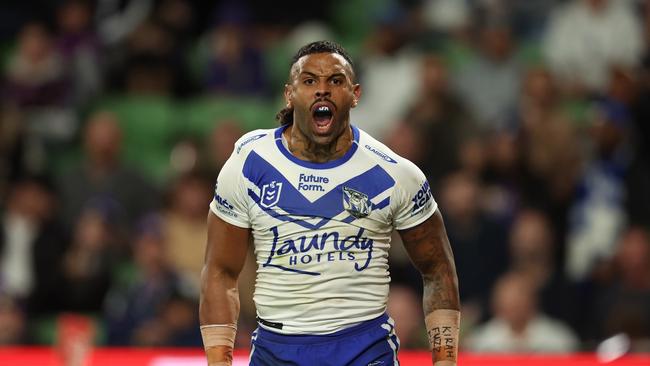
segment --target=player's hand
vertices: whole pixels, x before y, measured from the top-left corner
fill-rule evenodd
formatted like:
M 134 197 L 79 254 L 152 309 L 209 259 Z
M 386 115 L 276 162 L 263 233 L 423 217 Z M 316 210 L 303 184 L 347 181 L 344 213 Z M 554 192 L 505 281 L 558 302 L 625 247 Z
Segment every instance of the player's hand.
M 231 366 L 233 358 L 233 348 L 226 346 L 214 346 L 210 347 L 206 350 L 206 354 L 208 362 L 208 366 Z

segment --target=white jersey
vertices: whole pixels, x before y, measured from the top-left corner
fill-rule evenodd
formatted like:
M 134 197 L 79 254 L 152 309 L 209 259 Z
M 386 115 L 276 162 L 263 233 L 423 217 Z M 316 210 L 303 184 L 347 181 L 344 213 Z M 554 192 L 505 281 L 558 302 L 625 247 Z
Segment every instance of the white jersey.
M 389 287 L 388 254 L 392 229 L 406 229 L 417 225 L 432 215 L 437 208 L 424 174 L 411 162 L 397 155 L 369 135 L 353 126 L 354 143 L 342 158 L 325 163 L 315 163 L 299 160 L 288 151 L 283 142 L 282 132 L 286 127 L 270 130 L 257 130 L 244 135 L 235 145 L 235 149 L 218 176 L 214 199 L 210 206 L 213 213 L 230 224 L 244 228 L 251 228 L 258 268 L 254 296 L 258 316 L 262 319 L 261 326 L 283 334 L 329 334 L 377 317 L 385 313 Z

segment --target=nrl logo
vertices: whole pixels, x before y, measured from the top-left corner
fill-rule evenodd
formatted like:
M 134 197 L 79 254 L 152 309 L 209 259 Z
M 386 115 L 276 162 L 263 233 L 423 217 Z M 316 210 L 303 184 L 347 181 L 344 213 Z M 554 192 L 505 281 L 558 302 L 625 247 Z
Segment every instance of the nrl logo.
M 370 202 L 367 195 L 363 193 L 348 187 L 343 186 L 343 201 L 344 209 L 350 213 L 353 216 L 357 218 L 362 218 L 368 216 L 371 210 Z
M 282 182 L 273 181 L 269 183 L 262 186 L 260 201 L 260 205 L 266 208 L 270 208 L 274 206 L 278 203 L 280 197 L 282 186 Z

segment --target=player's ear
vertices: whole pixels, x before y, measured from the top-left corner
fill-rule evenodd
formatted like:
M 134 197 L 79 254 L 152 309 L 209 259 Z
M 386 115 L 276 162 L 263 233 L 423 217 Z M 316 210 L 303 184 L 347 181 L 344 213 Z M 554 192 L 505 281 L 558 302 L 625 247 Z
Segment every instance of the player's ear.
M 291 96 L 291 85 L 289 84 L 285 84 L 284 89 L 284 98 L 285 100 L 286 108 L 290 108 L 292 107 Z
M 362 93 L 360 84 L 354 84 L 353 87 L 353 95 L 354 95 L 352 104 L 352 108 L 356 107 L 360 99 Z

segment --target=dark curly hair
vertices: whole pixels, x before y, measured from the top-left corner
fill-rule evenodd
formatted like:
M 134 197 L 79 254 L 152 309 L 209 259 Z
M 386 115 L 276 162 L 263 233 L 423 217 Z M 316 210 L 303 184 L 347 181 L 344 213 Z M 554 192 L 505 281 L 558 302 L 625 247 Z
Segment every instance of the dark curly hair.
M 340 55 L 349 63 L 351 67 L 354 67 L 353 61 L 345 49 L 340 45 L 334 42 L 324 40 L 310 43 L 300 48 L 292 58 L 291 67 L 301 58 L 306 55 L 321 53 L 335 53 Z M 293 123 L 293 108 L 285 107 L 277 113 L 276 118 L 280 123 L 282 125 L 288 125 Z

